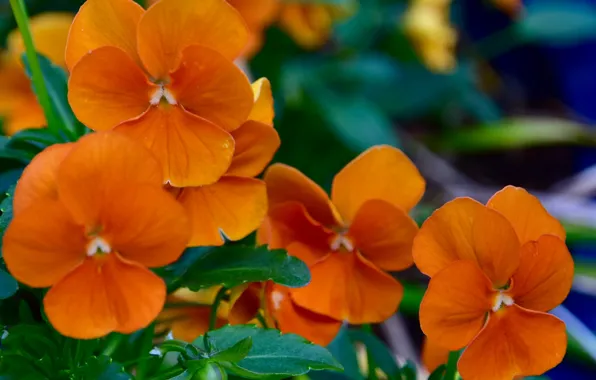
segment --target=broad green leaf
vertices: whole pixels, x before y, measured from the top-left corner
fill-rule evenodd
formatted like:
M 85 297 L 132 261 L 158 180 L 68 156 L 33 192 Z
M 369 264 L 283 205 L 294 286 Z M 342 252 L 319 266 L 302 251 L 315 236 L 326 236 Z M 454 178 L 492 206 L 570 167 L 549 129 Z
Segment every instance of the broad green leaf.
M 74 141 L 79 137 L 86 133 L 86 127 L 79 123 L 73 113 L 68 101 L 67 94 L 68 90 L 67 85 L 67 74 L 62 68 L 53 64 L 49 59 L 38 53 L 38 58 L 43 76 L 53 108 L 61 123 L 59 129 L 64 132 L 64 136 L 60 136 L 66 141 Z M 27 75 L 31 77 L 29 66 L 26 58 L 23 54 L 23 61 Z
M 596 37 L 596 6 L 589 2 L 572 1 L 562 0 L 542 0 L 525 3 L 524 8 L 523 16 L 518 19 L 516 26 L 516 30 L 519 37 L 527 41 L 536 41 L 545 42 L 550 44 L 563 43 L 575 43 Z
M 347 146 L 357 152 L 364 150 L 374 145 L 381 144 L 386 144 L 394 146 L 399 146 L 399 141 L 393 126 L 390 121 L 382 111 L 373 103 L 362 97 L 341 97 L 328 91 L 319 89 L 315 98 L 328 121 L 329 125 L 338 137 Z
M 35 128 L 33 129 L 26 129 L 18 132 L 12 136 L 6 145 L 7 148 L 24 150 L 28 151 L 32 151 L 36 154 L 51 145 L 63 142 L 51 133 L 48 128 Z
M 237 245 L 225 245 L 225 246 L 210 250 L 201 255 L 188 270 L 181 282 L 185 286 L 194 290 L 219 284 L 230 287 L 249 282 L 260 282 L 270 280 L 289 287 L 299 287 L 307 285 L 310 280 L 310 273 L 306 264 L 297 258 L 290 256 L 283 250 L 270 250 L 265 246 L 260 247 Z
M 400 373 L 400 370 L 395 361 L 394 356 L 389 348 L 379 339 L 375 336 L 362 330 L 351 329 L 348 334 L 352 342 L 359 342 L 365 345 L 368 352 L 372 357 L 375 365 L 391 378 L 397 377 Z
M 453 152 L 473 152 L 491 150 L 516 149 L 532 146 L 537 146 L 563 144 L 575 144 L 596 145 L 596 133 L 584 125 L 572 121 L 547 117 L 521 117 L 502 120 L 496 123 L 469 129 L 465 129 L 450 132 L 440 136 L 427 139 L 428 143 L 438 150 Z
M 0 299 L 5 299 L 15 294 L 18 289 L 18 284 L 16 280 L 8 273 L 0 268 Z
M 430 375 L 428 379 L 429 380 L 443 380 L 443 378 L 445 374 L 446 369 L 446 365 L 444 364 L 442 364 L 433 371 Z
M 333 356 L 344 368 L 343 373 L 328 371 L 315 372 L 309 375 L 313 380 L 363 380 L 366 378 L 361 374 L 355 349 L 349 336 L 349 330 L 346 324 L 344 325 L 331 343 L 327 347 L 327 348 Z
M 131 379 L 131 376 L 125 372 L 122 366 L 112 361 L 110 357 L 102 355 L 103 356 L 89 358 L 86 363 L 75 371 L 73 371 L 76 379 L 115 380 L 126 380 Z
M 342 370 L 341 366 L 326 349 L 313 344 L 294 334 L 281 334 L 279 330 L 259 328 L 251 325 L 239 325 L 235 326 L 228 326 L 209 332 L 209 336 L 213 339 L 214 348 L 218 350 L 225 350 L 235 345 L 240 341 L 248 337 L 252 337 L 252 347 L 246 357 L 237 363 L 232 363 L 225 366 L 231 373 L 251 379 L 274 378 L 282 378 L 304 374 L 312 370 Z M 204 351 L 203 338 L 199 337 L 192 343 Z

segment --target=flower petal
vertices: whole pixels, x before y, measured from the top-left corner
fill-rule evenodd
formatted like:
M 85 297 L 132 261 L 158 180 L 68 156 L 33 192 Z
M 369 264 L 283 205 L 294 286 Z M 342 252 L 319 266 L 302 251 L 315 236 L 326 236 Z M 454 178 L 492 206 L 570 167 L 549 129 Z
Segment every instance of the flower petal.
M 246 177 L 252 177 L 256 176 L 262 172 L 272 159 L 280 144 L 280 139 L 276 130 L 270 126 L 257 121 L 247 121 L 242 126 L 231 133 L 235 143 L 235 150 L 231 165 L 226 174 L 230 175 Z
M 358 210 L 365 201 L 372 199 L 381 199 L 407 212 L 418 203 L 424 193 L 425 182 L 417 169 L 405 154 L 398 149 L 384 145 L 380 145 L 371 148 L 361 154 L 342 169 L 334 178 L 331 197 L 334 204 L 338 209 L 344 220 L 349 221 L 353 220 Z
M 82 5 L 71 26 L 66 47 L 66 61 L 67 67 L 71 71 L 77 62 L 89 52 L 101 47 L 108 46 L 116 47 L 127 53 L 133 60 L 138 61 L 136 49 L 136 32 L 137 26 L 144 11 L 142 7 L 132 0 L 88 0 Z M 118 63 L 112 65 L 118 68 Z
M 30 28 L 36 50 L 54 63 L 60 66 L 65 66 L 65 49 L 70 27 L 73 21 L 73 15 L 69 13 L 55 12 L 47 12 L 35 16 L 30 19 Z M 7 49 L 10 54 L 16 56 L 20 60 L 21 55 L 25 52 L 24 44 L 20 32 L 16 29 L 7 37 Z
M 205 120 L 191 114 L 176 106 L 166 106 L 162 107 L 151 107 L 148 112 L 138 119 L 129 121 L 118 126 L 115 131 L 123 133 L 136 140 L 143 142 L 161 163 L 163 170 L 163 183 L 169 182 L 173 186 L 178 187 L 199 186 L 214 183 L 225 173 L 231 163 L 234 147 L 233 138 L 225 131 Z
M 473 244 L 478 264 L 483 271 L 491 280 L 496 289 L 507 285 L 513 274 L 519 265 L 520 261 L 520 249 L 521 247 L 515 232 L 508 220 L 499 213 L 489 208 L 483 208 L 481 212 L 477 213 L 473 223 L 472 232 Z
M 354 244 L 363 255 L 379 268 L 390 271 L 404 270 L 413 264 L 412 253 L 412 246 L 413 240 L 418 230 L 416 223 L 403 211 L 387 202 L 376 199 L 365 202 L 357 213 L 347 234 L 354 239 Z
M 247 77 L 240 69 L 217 52 L 201 46 L 193 45 L 183 50 L 182 59 L 176 71 L 171 74 L 171 84 L 166 87 L 178 102 L 188 111 L 212 122 L 227 131 L 231 131 L 239 127 L 247 118 L 253 106 L 253 94 Z
M 230 296 L 230 308 L 228 318 L 230 324 L 247 324 L 256 317 L 261 307 L 261 299 L 262 287 L 260 283 L 251 283 L 232 288 Z
M 514 305 L 505 308 L 496 313 L 492 313 L 483 329 L 462 354 L 458 364 L 459 372 L 464 379 L 468 380 L 500 379 L 540 375 L 559 364 L 565 355 L 567 344 L 567 338 L 564 323 L 556 317 L 543 313 L 530 311 Z
M 494 293 L 490 282 L 474 262 L 466 260 L 453 262 L 432 277 L 420 307 L 420 321 L 421 327 L 426 336 L 436 344 L 451 350 L 458 350 L 465 346 L 476 336 L 483 326 L 487 312 L 491 310 Z
M 547 212 L 538 199 L 522 188 L 512 186 L 508 186 L 495 194 L 487 203 L 487 207 L 495 209 L 506 217 L 512 225 L 518 235 L 520 242 L 523 244 L 531 240 L 537 240 L 541 235 L 548 234 L 553 235 L 565 240 L 566 233 L 561 223 Z
M 433 373 L 440 365 L 447 364 L 450 351 L 425 337 L 423 342 L 422 355 L 422 361 L 428 372 Z
M 77 221 L 83 225 L 89 225 L 98 221 L 102 206 L 100 200 L 104 197 L 106 192 L 113 191 L 111 194 L 117 198 L 119 189 L 136 184 L 150 185 L 160 190 L 162 185 L 161 167 L 153 155 L 141 144 L 121 134 L 114 132 L 100 132 L 84 136 L 74 145 L 71 151 L 64 159 L 59 169 L 57 180 L 59 197 Z
M 472 227 L 476 214 L 483 211 L 484 206 L 470 198 L 457 198 L 445 204 L 434 212 L 422 225 L 413 242 L 413 258 L 416 265 L 421 272 L 431 277 L 452 262 L 459 259 L 475 260 L 472 235 Z
M 146 68 L 155 79 L 165 79 L 169 73 L 178 67 L 181 52 L 190 45 L 197 44 L 215 50 L 231 61 L 240 54 L 248 40 L 248 30 L 240 14 L 224 0 L 203 0 L 199 3 L 194 0 L 169 0 L 157 2 L 144 14 L 138 26 L 137 37 L 139 54 Z
M 518 305 L 530 310 L 546 312 L 561 304 L 569 293 L 573 282 L 574 262 L 565 244 L 560 238 L 550 235 L 543 235 L 536 241 L 531 241 L 523 245 L 521 252 L 521 259 L 519 267 L 513 276 L 513 284 L 509 293 Z
M 261 78 L 251 84 L 254 95 L 254 104 L 251 112 L 248 118 L 250 120 L 257 121 L 269 125 L 273 125 L 274 113 L 274 108 L 271 84 L 267 78 Z
M 266 293 L 267 311 L 276 322 L 279 329 L 284 333 L 292 333 L 297 334 L 314 343 L 324 346 L 328 345 L 335 337 L 338 333 L 342 325 L 342 322 L 326 316 L 318 314 L 301 307 L 292 301 L 290 289 L 276 284 L 267 284 Z
M 182 207 L 172 196 L 162 189 L 151 186 L 137 186 L 120 187 L 117 192 L 105 191 L 103 199 L 98 200 L 102 206 L 99 218 L 104 229 L 100 235 L 108 242 L 126 259 L 143 264 L 148 267 L 160 267 L 176 261 L 184 251 L 190 238 L 190 224 L 185 211 Z
M 292 298 L 300 306 L 316 313 L 325 315 L 337 320 L 346 320 L 351 323 L 356 324 L 381 322 L 390 317 L 397 309 L 403 295 L 403 288 L 399 282 L 376 267 L 357 253 L 334 253 L 319 261 L 310 268 L 312 279 L 310 284 L 305 287 L 292 290 Z
M 125 121 L 136 118 L 146 112 L 150 105 L 151 92 L 155 90 L 156 86 L 149 83 L 142 71 L 124 51 L 118 48 L 109 46 L 99 48 L 82 57 L 73 68 L 70 76 L 68 98 L 73 111 L 79 120 L 90 128 L 96 130 L 108 130 Z
M 269 209 L 267 221 L 261 229 L 267 228 L 267 234 L 261 234 L 261 238 L 266 237 L 258 241 L 263 244 L 268 244 L 271 249 L 276 249 L 281 248 L 290 249 L 291 244 L 300 243 L 301 247 L 293 247 L 297 250 L 293 254 L 309 264 L 312 261 L 316 261 L 326 255 L 330 252 L 330 241 L 334 235 L 333 232 L 322 226 L 308 215 L 303 205 L 296 202 L 289 202 Z
M 162 279 L 147 269 L 139 265 L 125 261 L 113 253 L 97 258 L 89 258 L 80 266 L 49 290 L 44 299 L 45 312 L 54 328 L 63 335 L 78 339 L 91 339 L 100 337 L 113 331 L 128 334 L 147 326 L 155 319 L 163 307 L 166 296 L 166 286 Z
M 294 201 L 303 204 L 310 216 L 320 223 L 326 226 L 334 226 L 338 224 L 338 221 L 328 197 L 324 190 L 298 170 L 292 167 L 282 164 L 278 164 L 271 165 L 265 173 L 264 179 L 267 184 L 267 189 L 270 207 L 273 207 L 282 203 Z
M 257 229 L 267 214 L 267 197 L 265 185 L 263 181 L 251 178 L 225 176 L 214 184 L 205 186 L 184 188 L 179 196 L 178 200 L 189 215 L 192 227 L 192 236 L 188 246 L 216 246 L 223 245 L 225 241 L 222 237 L 220 231 L 229 239 L 234 241 L 242 239 Z
M 66 156 L 71 150 L 74 145 L 73 143 L 66 143 L 64 144 L 57 144 L 49 146 L 40 153 L 36 155 L 23 172 L 16 186 L 13 202 L 13 215 L 17 215 L 37 200 L 46 198 L 58 200 L 57 182 L 58 169 Z
M 33 287 L 46 287 L 54 284 L 83 262 L 86 256 L 86 241 L 80 225 L 75 224 L 67 209 L 57 200 L 42 198 L 35 201 L 17 214 L 9 225 L 3 238 L 2 253 L 7 266 L 12 275 L 19 281 Z

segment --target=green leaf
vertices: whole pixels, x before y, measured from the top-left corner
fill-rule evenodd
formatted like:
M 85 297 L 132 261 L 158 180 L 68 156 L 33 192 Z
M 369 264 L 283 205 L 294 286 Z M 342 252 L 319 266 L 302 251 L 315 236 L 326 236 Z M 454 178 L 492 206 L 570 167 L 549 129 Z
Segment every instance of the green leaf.
M 301 375 L 313 370 L 342 370 L 341 366 L 326 349 L 308 342 L 303 338 L 294 334 L 281 334 L 279 330 L 269 329 L 264 329 L 249 325 L 238 325 L 236 326 L 227 326 L 217 330 L 210 331 L 209 336 L 213 341 L 214 348 L 221 351 L 232 347 L 242 340 L 248 337 L 252 337 L 252 347 L 246 357 L 239 362 L 226 365 L 226 369 L 235 374 L 249 379 L 278 378 Z M 203 337 L 199 337 L 192 343 L 200 349 L 206 349 L 203 345 Z
M 283 250 L 270 250 L 265 246 L 258 247 L 238 245 L 228 245 L 207 251 L 198 258 L 187 272 L 181 282 L 192 290 L 221 284 L 227 287 L 231 287 L 250 282 L 259 282 L 271 280 L 277 283 L 290 287 L 299 287 L 307 285 L 310 280 L 310 273 L 306 264 L 297 258 L 290 256 Z
M 366 378 L 361 374 L 355 349 L 349 336 L 349 330 L 347 325 L 343 325 L 336 337 L 327 347 L 333 356 L 344 368 L 343 373 L 327 371 L 316 372 L 309 375 L 313 380 L 363 380 Z
M 238 362 L 245 358 L 249 353 L 252 347 L 252 337 L 249 336 L 239 341 L 231 347 L 224 350 L 215 352 L 210 354 L 210 360 L 217 362 L 229 362 L 233 363 Z
M 401 372 L 395 361 L 394 356 L 389 348 L 379 339 L 375 336 L 364 331 L 352 329 L 354 330 L 349 330 L 349 336 L 352 342 L 360 342 L 364 344 L 367 350 L 374 360 L 375 365 L 391 378 L 398 376 Z
M 524 5 L 524 16 L 520 17 L 515 26 L 518 34 L 522 39 L 533 42 L 535 41 L 546 42 L 550 44 L 557 43 L 576 43 L 588 39 L 593 39 L 596 35 L 596 7 L 588 2 L 572 2 L 565 0 L 539 0 L 541 1 L 529 2 Z
M 124 371 L 122 365 L 113 362 L 110 357 L 103 355 L 102 356 L 89 358 L 85 365 L 79 368 L 75 371 L 73 371 L 77 379 L 112 380 L 126 380 L 131 379 L 131 376 Z
M 35 128 L 31 129 L 26 129 L 18 132 L 12 136 L 6 145 L 7 148 L 16 149 L 20 149 L 29 151 L 31 150 L 35 153 L 39 152 L 51 145 L 63 142 L 59 140 L 56 136 L 54 136 L 48 128 Z
M 445 375 L 446 369 L 446 365 L 444 364 L 442 364 L 433 371 L 430 375 L 428 379 L 429 380 L 442 380 L 444 375 Z
M 417 371 L 415 363 L 409 361 L 400 369 L 401 375 L 401 380 L 417 380 Z
M 8 273 L 0 268 L 0 299 L 5 299 L 15 294 L 18 289 L 18 284 L 16 280 Z
M 470 129 L 450 132 L 440 136 L 427 139 L 428 143 L 438 150 L 453 152 L 473 152 L 491 150 L 516 149 L 528 147 L 561 144 L 596 145 L 596 133 L 586 126 L 572 121 L 547 117 L 521 117 L 501 120 L 499 122 Z
M 364 150 L 374 145 L 381 144 L 386 144 L 394 146 L 399 146 L 399 140 L 390 121 L 386 116 L 375 104 L 364 98 L 356 96 L 352 97 L 341 97 L 329 92 L 319 89 L 318 94 L 315 100 L 319 103 L 321 109 L 326 111 L 324 114 L 328 121 L 330 126 L 336 134 L 344 143 L 348 147 L 357 152 Z
M 79 137 L 86 133 L 86 128 L 82 124 L 78 122 L 69 104 L 67 96 L 68 90 L 67 81 L 68 81 L 66 72 L 60 67 L 53 64 L 49 59 L 38 53 L 38 57 L 46 87 L 51 100 L 51 104 L 61 124 L 58 129 L 64 132 L 64 136 L 60 136 L 65 141 L 74 141 Z M 23 61 L 27 75 L 31 78 L 31 73 L 28 61 L 23 54 Z

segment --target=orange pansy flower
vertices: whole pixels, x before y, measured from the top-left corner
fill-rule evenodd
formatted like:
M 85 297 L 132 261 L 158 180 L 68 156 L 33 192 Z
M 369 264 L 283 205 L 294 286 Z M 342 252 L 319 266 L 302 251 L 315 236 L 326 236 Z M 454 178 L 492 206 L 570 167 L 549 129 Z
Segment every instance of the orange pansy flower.
M 112 332 L 130 333 L 146 326 L 159 314 L 165 301 L 166 289 L 164 281 L 147 268 L 164 266 L 178 259 L 186 245 L 190 234 L 189 224 L 183 209 L 161 186 L 161 166 L 146 148 L 124 136 L 113 132 L 104 132 L 85 136 L 76 143 L 52 146 L 36 156 L 25 170 L 15 190 L 14 201 L 14 217 L 3 238 L 3 256 L 9 270 L 17 280 L 33 287 L 51 287 L 44 299 L 45 312 L 53 326 L 63 335 L 80 339 L 96 338 Z
M 485 206 L 469 198 L 459 198 L 438 209 L 423 225 L 414 242 L 413 255 L 418 269 L 432 277 L 421 305 L 420 316 L 422 330 L 436 344 L 451 350 L 466 348 L 457 364 L 464 379 L 496 379 L 538 375 L 557 365 L 564 358 L 567 342 L 564 322 L 546 312 L 560 305 L 570 291 L 573 278 L 573 261 L 564 241 L 565 231 L 559 222 L 547 213 L 538 200 L 521 188 L 508 186 L 493 196 Z
M 412 265 L 411 247 L 413 239 L 418 229 L 416 223 L 407 215 L 411 208 L 415 206 L 424 192 L 425 182 L 412 162 L 399 150 L 389 146 L 377 146 L 369 149 L 346 166 L 334 179 L 330 200 L 322 189 L 296 169 L 278 163 L 270 167 L 265 176 L 270 207 L 268 216 L 258 235 L 259 240 L 273 248 L 284 248 L 304 261 L 311 269 L 312 281 L 307 287 L 291 290 L 291 298 L 298 305 L 316 313 L 357 324 L 383 321 L 395 312 L 403 296 L 403 289 L 399 282 L 385 272 L 402 270 Z
M 332 29 L 335 23 L 348 17 L 354 13 L 357 6 L 357 2 L 353 2 L 348 5 L 318 4 L 313 3 L 309 4 L 301 1 L 285 0 L 280 7 L 279 18 L 280 26 L 300 45 L 306 49 L 317 49 L 324 45 L 330 38 L 332 33 Z
M 450 352 L 451 351 L 439 345 L 425 337 L 422 348 L 422 362 L 428 371 L 431 373 L 437 369 L 440 365 L 447 364 Z
M 179 289 L 167 298 L 167 308 L 159 314 L 157 332 L 171 331 L 174 338 L 190 342 L 209 331 L 210 318 L 214 301 L 221 287 L 216 286 L 194 292 L 186 288 Z M 228 323 L 233 325 L 250 323 L 259 324 L 255 318 L 261 306 L 261 298 L 262 288 L 260 283 L 252 283 L 239 286 L 231 289 L 229 300 L 220 302 L 216 316 L 216 328 L 222 327 Z
M 21 56 L 24 51 L 23 43 L 19 32 L 15 30 L 8 37 L 6 50 L 0 54 L 0 98 L 0 117 L 4 119 L 3 127 L 5 134 L 11 135 L 23 129 L 41 127 L 46 125 L 45 116 L 32 89 L 31 84 L 25 73 L 21 60 Z M 64 66 L 64 52 L 69 29 L 72 22 L 73 16 L 66 13 L 47 13 L 30 18 L 30 26 L 35 46 L 38 52 L 49 58 L 52 62 L 60 66 Z
M 257 229 L 265 217 L 267 210 L 267 201 L 266 186 L 264 182 L 254 177 L 260 173 L 271 160 L 280 144 L 279 136 L 273 126 L 273 102 L 270 85 L 267 79 L 263 78 L 253 83 L 254 97 L 254 105 L 248 120 L 242 126 L 231 133 L 235 141 L 235 150 L 231 165 L 225 174 L 216 183 L 198 187 L 171 188 L 171 190 L 187 211 L 192 225 L 192 235 L 189 246 L 222 246 L 225 241 L 222 235 L 233 241 L 242 239 Z
M 253 105 L 253 96 L 248 79 L 232 62 L 244 49 L 247 39 L 247 29 L 239 13 L 223 0 L 160 0 L 146 11 L 132 0 L 88 0 L 77 14 L 71 28 L 66 50 L 66 62 L 71 74 L 69 82 L 69 101 L 78 119 L 94 130 L 114 129 L 144 143 L 161 162 L 163 169 L 163 181 L 177 187 L 199 186 L 215 182 L 224 174 L 230 165 L 234 149 L 234 139 L 229 133 L 246 121 Z
M 270 282 L 265 287 L 265 314 L 270 326 L 274 326 L 284 333 L 292 333 L 297 334 L 314 343 L 324 346 L 328 345 L 335 337 L 342 326 L 342 322 L 332 318 L 311 311 L 302 307 L 292 300 L 291 289 L 281 285 Z
M 256 53 L 260 48 L 262 44 L 262 36 L 264 29 L 274 21 L 279 5 L 279 0 L 226 0 L 238 10 L 246 22 L 250 32 L 250 36 L 248 44 L 242 56 L 249 57 Z

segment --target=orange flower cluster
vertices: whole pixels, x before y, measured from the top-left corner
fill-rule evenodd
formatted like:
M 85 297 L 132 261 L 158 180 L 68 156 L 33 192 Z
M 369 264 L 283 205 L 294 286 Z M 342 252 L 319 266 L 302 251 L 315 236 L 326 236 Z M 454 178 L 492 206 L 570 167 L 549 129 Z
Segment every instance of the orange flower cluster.
M 266 291 L 268 310 L 282 331 L 295 332 L 319 343 L 326 344 L 334 337 L 342 321 L 356 324 L 382 322 L 396 311 L 403 294 L 402 285 L 386 272 L 406 269 L 413 264 L 411 252 L 412 242 L 418 229 L 408 213 L 421 198 L 426 184 L 413 164 L 400 150 L 387 146 L 376 146 L 363 153 L 338 173 L 334 180 L 330 200 L 323 190 L 296 169 L 280 164 L 272 165 L 265 174 L 270 206 L 267 218 L 258 234 L 259 240 L 273 248 L 284 248 L 304 261 L 311 269 L 312 281 L 305 288 L 288 289 L 272 284 Z
M 561 304 L 571 289 L 574 266 L 572 258 L 565 244 L 565 231 L 559 222 L 546 212 L 538 200 L 523 189 L 509 186 L 494 195 L 485 206 L 469 198 L 460 198 L 448 203 L 439 209 L 424 223 L 415 239 L 413 249 L 414 261 L 420 270 L 432 278 L 421 305 L 420 322 L 434 352 L 427 354 L 429 358 L 436 357 L 436 346 L 451 350 L 465 349 L 458 363 L 459 371 L 464 379 L 500 379 L 541 374 L 560 363 L 566 351 L 567 340 L 564 322 L 546 312 Z
M 8 38 L 6 51 L 0 54 L 0 98 L 0 118 L 4 120 L 3 128 L 5 134 L 10 136 L 23 129 L 30 128 L 40 128 L 46 125 L 46 121 L 43 110 L 38 103 L 37 99 L 31 88 L 31 84 L 25 73 L 21 60 L 21 56 L 24 52 L 23 42 L 19 33 L 15 29 Z M 38 52 L 49 58 L 53 62 L 60 66 L 65 66 L 64 51 L 69 30 L 73 16 L 65 13 L 46 13 L 30 19 L 30 29 Z
M 99 337 L 111 332 L 131 333 L 150 324 L 163 307 L 166 296 L 166 286 L 162 279 L 146 268 L 164 266 L 177 260 L 186 246 L 190 236 L 189 222 L 182 207 L 163 189 L 160 164 L 145 147 L 114 131 L 85 136 L 76 143 L 54 145 L 36 156 L 24 172 L 15 190 L 13 211 L 14 217 L 5 234 L 3 241 L 3 256 L 9 270 L 17 280 L 33 287 L 51 287 L 44 299 L 45 313 L 52 324 L 62 335 L 83 339 Z

